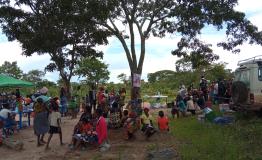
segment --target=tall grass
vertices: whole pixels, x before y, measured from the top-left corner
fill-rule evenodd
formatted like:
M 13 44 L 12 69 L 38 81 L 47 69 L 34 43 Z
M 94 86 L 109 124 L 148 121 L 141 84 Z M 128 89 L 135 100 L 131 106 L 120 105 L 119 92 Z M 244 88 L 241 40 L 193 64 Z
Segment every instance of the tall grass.
M 217 160 L 262 160 L 262 119 L 256 118 L 250 119 L 238 120 L 233 124 L 224 126 L 213 124 L 206 122 L 202 123 L 197 120 L 196 117 L 189 117 L 185 118 L 181 118 L 170 121 L 171 133 L 176 137 L 177 141 L 176 143 L 178 151 L 182 159 L 197 160 L 206 160 L 204 159 Z

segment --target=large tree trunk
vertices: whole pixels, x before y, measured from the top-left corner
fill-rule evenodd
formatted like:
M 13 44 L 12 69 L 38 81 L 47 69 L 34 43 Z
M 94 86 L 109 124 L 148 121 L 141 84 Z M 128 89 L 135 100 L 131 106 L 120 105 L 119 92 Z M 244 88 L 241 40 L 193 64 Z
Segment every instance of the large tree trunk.
M 131 100 L 136 100 L 140 98 L 141 98 L 140 91 L 140 87 L 135 87 L 134 84 L 133 80 L 134 76 L 133 72 L 132 74 L 131 72 Z
M 142 26 L 136 24 L 136 23 L 134 20 L 134 15 L 132 15 L 131 18 L 128 18 L 128 22 L 130 34 L 130 42 L 131 40 L 130 46 L 130 50 L 129 47 L 128 47 L 124 37 L 119 31 L 117 27 L 111 19 L 110 18 L 110 22 L 113 27 L 112 29 L 109 25 L 104 26 L 108 28 L 112 31 L 113 31 L 116 36 L 120 41 L 125 51 L 130 69 L 131 73 L 131 100 L 136 100 L 140 98 L 141 98 L 140 93 L 140 87 L 137 87 L 133 85 L 133 80 L 134 74 L 138 74 L 141 75 L 142 73 L 143 64 L 145 56 L 145 41 L 149 31 L 146 31 L 146 33 L 143 33 L 142 28 Z M 135 47 L 135 38 L 134 29 L 133 25 L 136 25 L 140 35 L 141 50 L 140 53 L 139 61 L 137 61 L 137 59 Z M 150 30 L 150 28 L 152 24 L 151 23 L 147 30 Z
M 70 80 L 66 79 L 63 79 L 65 91 L 66 91 L 66 97 L 68 101 L 71 100 L 71 85 Z
M 145 39 L 142 35 L 141 40 L 141 52 L 139 60 L 139 61 L 138 65 L 135 60 L 135 63 L 134 61 L 128 64 L 132 64 L 132 66 L 130 66 L 131 74 L 131 100 L 141 99 L 139 98 L 141 98 L 140 91 L 140 87 L 138 87 L 134 86 L 133 82 L 134 74 L 136 74 L 140 75 L 140 78 L 141 78 L 142 74 L 143 65 L 145 54 Z M 139 80 L 141 84 L 141 79 L 140 79 Z
M 133 77 L 134 79 L 134 74 L 138 74 L 139 73 L 135 73 L 131 72 L 131 109 L 134 113 L 135 111 L 137 115 L 141 115 L 142 113 L 142 102 L 140 92 L 140 87 L 135 86 L 134 84 Z

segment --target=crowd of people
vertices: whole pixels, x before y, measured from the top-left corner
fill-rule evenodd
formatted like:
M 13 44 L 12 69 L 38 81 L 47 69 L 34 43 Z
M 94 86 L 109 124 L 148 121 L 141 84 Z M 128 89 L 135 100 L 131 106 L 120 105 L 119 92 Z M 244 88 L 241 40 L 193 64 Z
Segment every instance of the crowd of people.
M 183 113 L 182 114 L 184 117 L 188 111 L 189 112 L 194 115 L 197 114 L 195 113 L 207 107 L 211 108 L 212 104 L 229 104 L 231 100 L 231 93 L 232 79 L 228 80 L 223 79 L 225 80 L 220 79 L 216 81 L 209 82 L 202 76 L 198 87 L 194 88 L 193 84 L 189 85 L 188 89 L 187 87 L 186 89 L 185 85 L 181 85 L 172 109 L 172 114 L 174 118 L 175 116 L 179 117 L 179 113 Z
M 59 134 L 60 144 L 63 145 L 62 127 L 61 123 L 62 117 L 71 116 L 72 119 L 76 119 L 79 112 L 82 113 L 72 132 L 72 139 L 69 146 L 73 151 L 88 146 L 94 146 L 99 147 L 100 151 L 107 151 L 110 147 L 108 136 L 108 129 L 116 129 L 123 128 L 123 135 L 126 140 L 134 139 L 136 131 L 141 130 L 146 138 L 151 137 L 157 130 L 162 131 L 169 131 L 169 120 L 162 110 L 159 111 L 157 118 L 152 116 L 149 111 L 150 109 L 146 107 L 142 108 L 140 101 L 129 101 L 124 110 L 126 90 L 123 88 L 116 92 L 113 88 L 110 92 L 102 86 L 97 91 L 93 87 L 88 93 L 80 102 L 73 96 L 69 98 L 63 86 L 60 90 L 60 95 L 52 98 L 47 96 L 48 90 L 45 86 L 35 94 L 22 98 L 18 90 L 11 95 L 0 95 L 0 106 L 4 107 L 0 110 L 0 127 L 3 128 L 14 126 L 13 131 L 17 125 L 14 118 L 15 110 L 21 111 L 26 106 L 30 106 L 34 113 L 34 133 L 37 138 L 37 146 L 45 145 L 46 149 L 49 149 L 50 142 L 54 134 Z M 178 93 L 171 112 L 173 116 L 179 117 L 181 112 L 184 117 L 189 112 L 194 115 L 197 111 L 216 103 L 229 103 L 230 97 L 230 90 L 232 82 L 222 80 L 208 84 L 208 81 L 202 76 L 197 90 L 191 85 L 187 88 L 182 84 Z M 156 119 L 157 126 L 154 126 L 153 119 Z M 46 143 L 45 136 L 48 132 L 49 135 Z
M 126 89 L 122 88 L 117 92 L 113 89 L 109 92 L 103 87 L 99 87 L 98 91 L 91 89 L 85 97 L 83 97 L 81 102 L 77 101 L 75 97 L 68 98 L 66 95 L 66 90 L 63 88 L 60 89 L 60 96 L 54 97 L 48 97 L 48 88 L 44 87 L 36 93 L 32 95 L 24 97 L 20 95 L 19 90 L 11 96 L 7 96 L 5 95 L 1 96 L 0 102 L 3 107 L 0 112 L 0 120 L 1 128 L 5 128 L 8 126 L 12 126 L 14 131 L 17 125 L 15 118 L 16 114 L 26 108 L 31 108 L 33 113 L 33 129 L 36 136 L 36 145 L 39 147 L 45 145 L 45 149 L 49 149 L 51 140 L 52 140 L 54 134 L 59 134 L 60 145 L 64 145 L 62 132 L 63 126 L 61 123 L 63 117 L 72 117 L 72 119 L 76 119 L 78 114 L 81 113 L 80 117 L 72 132 L 72 139 L 69 146 L 72 150 L 77 150 L 84 147 L 89 146 L 99 147 L 100 151 L 107 151 L 110 147 L 107 132 L 108 134 L 108 129 L 119 129 L 124 132 L 123 135 L 124 139 L 128 140 L 133 139 L 136 131 L 141 130 L 147 139 L 156 132 L 156 128 L 153 124 L 153 120 L 152 115 L 149 114 L 149 108 L 144 108 L 143 113 L 136 109 L 135 103 L 129 103 L 127 108 L 123 109 L 125 102 Z M 158 120 L 157 122 L 159 130 L 165 131 L 169 131 L 167 115 L 166 117 L 163 111 L 160 111 Z M 44 136 L 49 134 L 48 139 Z M 119 128 L 125 128 L 122 130 Z
M 96 105 L 94 105 L 94 99 L 88 98 L 83 107 L 83 112 L 78 122 L 74 128 L 72 139 L 70 146 L 71 149 L 78 149 L 87 145 L 92 144 L 97 144 L 100 146 L 100 150 L 103 151 L 107 150 L 110 146 L 109 141 L 107 135 L 108 129 L 118 129 L 123 128 L 124 139 L 129 140 L 135 138 L 135 131 L 141 130 L 144 134 L 146 138 L 150 137 L 156 132 L 156 128 L 153 124 L 153 118 L 151 114 L 149 114 L 149 108 L 144 108 L 142 113 L 135 109 L 137 104 L 130 101 L 125 109 L 123 107 L 125 104 L 125 96 L 126 92 L 124 88 L 120 89 L 116 94 L 113 88 L 109 93 L 103 88 L 105 87 L 100 87 L 98 92 L 95 94 L 97 98 Z M 167 116 L 165 116 L 163 111 L 159 112 L 158 125 L 159 130 L 164 131 L 169 131 L 168 120 Z M 90 91 L 88 96 L 93 95 L 94 91 Z M 95 109 L 95 113 L 91 112 Z

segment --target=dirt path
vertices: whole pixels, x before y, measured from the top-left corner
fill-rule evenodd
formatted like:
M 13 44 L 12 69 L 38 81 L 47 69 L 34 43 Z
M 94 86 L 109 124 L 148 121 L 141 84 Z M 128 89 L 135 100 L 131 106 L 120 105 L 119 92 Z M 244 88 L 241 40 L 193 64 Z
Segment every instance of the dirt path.
M 66 144 L 63 146 L 59 145 L 59 135 L 54 135 L 51 141 L 50 145 L 51 149 L 45 152 L 44 146 L 36 147 L 36 137 L 33 133 L 32 127 L 24 129 L 14 135 L 12 138 L 22 140 L 24 144 L 23 151 L 15 151 L 4 146 L 0 146 L 0 160 L 64 160 L 87 160 L 91 159 L 106 160 L 130 160 L 141 160 L 146 159 L 146 153 L 150 151 L 158 148 L 169 147 L 175 148 L 175 144 L 174 137 L 168 134 L 164 133 L 157 133 L 148 140 L 144 139 L 143 135 L 141 135 L 140 131 L 137 132 L 136 139 L 131 141 L 127 141 L 123 140 L 123 133 L 122 129 L 114 130 L 109 130 L 109 138 L 111 146 L 110 150 L 102 153 L 96 149 L 92 149 L 81 151 L 75 151 L 73 152 L 67 147 L 71 140 L 71 137 L 74 125 L 77 123 L 78 119 L 72 120 L 68 118 L 64 118 L 62 124 L 63 140 Z M 47 134 L 44 139 L 47 140 Z

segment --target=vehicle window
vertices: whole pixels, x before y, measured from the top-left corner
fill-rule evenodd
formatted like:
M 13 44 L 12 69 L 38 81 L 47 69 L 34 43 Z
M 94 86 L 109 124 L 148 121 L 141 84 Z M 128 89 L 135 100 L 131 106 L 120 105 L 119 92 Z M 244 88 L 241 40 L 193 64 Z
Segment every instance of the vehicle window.
M 235 73 L 235 79 L 234 77 L 235 81 L 240 81 L 241 72 L 237 71 Z
M 240 79 L 245 82 L 249 82 L 250 81 L 249 70 L 245 70 L 247 71 L 243 71 L 241 75 L 241 78 Z
M 259 66 L 258 71 L 258 80 L 261 81 L 262 81 L 262 66 Z

